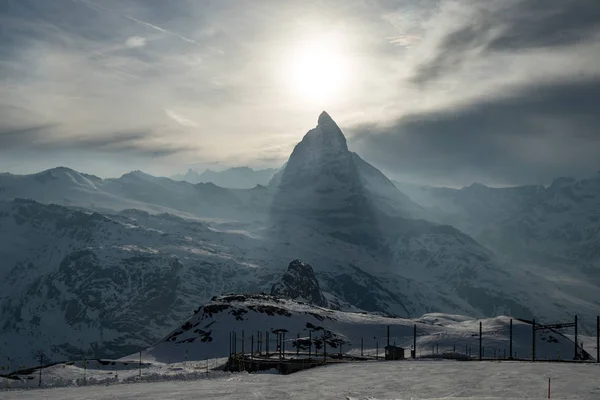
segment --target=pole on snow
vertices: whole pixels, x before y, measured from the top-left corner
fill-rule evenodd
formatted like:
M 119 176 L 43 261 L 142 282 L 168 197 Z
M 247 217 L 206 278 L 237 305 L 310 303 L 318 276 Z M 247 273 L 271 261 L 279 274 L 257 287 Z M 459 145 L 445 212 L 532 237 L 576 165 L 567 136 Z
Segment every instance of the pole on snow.
M 597 358 L 597 363 L 600 363 L 600 316 L 597 316 L 597 344 L 597 355 L 596 360 Z
M 533 319 L 532 324 L 532 362 L 535 361 L 535 328 L 536 326 L 535 319 Z
M 284 330 L 282 338 L 283 358 L 284 360 L 285 358 L 285 343 L 286 337 L 286 333 Z
M 242 357 L 245 353 L 245 347 L 244 349 L 245 343 L 245 337 L 244 330 L 242 330 L 242 338 L 241 347 Z
M 379 344 L 377 340 L 376 342 L 376 359 L 380 358 L 378 356 L 379 348 Z
M 251 352 L 250 356 L 251 360 L 253 359 L 254 349 L 254 335 L 251 335 Z
M 479 359 L 481 362 L 483 354 L 482 353 L 482 323 L 480 320 L 479 329 Z
M 390 344 L 390 327 L 388 324 L 387 329 L 387 346 L 391 345 Z
M 41 351 L 40 356 L 40 362 L 39 379 L 39 386 L 41 387 L 42 382 L 42 378 L 43 360 L 43 351 Z
M 141 377 L 141 373 L 142 361 L 142 353 L 140 350 L 139 354 L 140 358 L 139 356 L 139 377 Z
M 509 359 L 512 359 L 513 357 L 513 320 L 512 318 L 510 319 L 509 332 L 510 337 L 509 344 Z
M 312 330 L 309 330 L 309 360 L 311 359 L 312 355 Z
M 8 380 L 8 376 L 11 372 L 10 365 L 10 358 L 11 357 L 7 356 L 7 373 L 5 381 L 5 389 L 8 389 L 9 385 Z
M 363 355 L 364 344 L 364 340 L 365 339 L 361 338 L 361 357 L 363 357 L 364 353 Z
M 323 334 L 323 349 L 324 359 L 324 363 L 326 363 L 326 344 L 325 331 Z
M 578 341 L 578 317 L 579 316 L 575 315 L 575 327 L 574 344 L 575 344 L 574 351 L 574 359 L 577 360 L 578 358 L 578 351 L 577 347 Z
M 413 329 L 413 343 L 414 357 L 416 360 L 416 344 L 417 328 L 416 324 L 414 324 Z

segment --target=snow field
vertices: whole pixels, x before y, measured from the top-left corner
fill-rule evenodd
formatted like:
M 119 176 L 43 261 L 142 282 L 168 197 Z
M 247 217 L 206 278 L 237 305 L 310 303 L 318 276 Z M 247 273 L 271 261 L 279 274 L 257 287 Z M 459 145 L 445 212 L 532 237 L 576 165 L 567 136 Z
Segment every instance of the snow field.
M 238 373 L 232 374 L 221 373 L 209 374 L 212 379 L 202 379 L 169 381 L 31 390 L 16 390 L 1 392 L 1 399 L 62 399 L 66 400 L 83 399 L 95 400 L 106 399 L 237 399 L 349 399 L 353 400 L 414 399 L 543 399 L 547 398 L 548 376 L 552 379 L 552 399 L 595 400 L 600 399 L 600 366 L 592 364 L 497 362 L 403 361 L 399 362 L 373 362 L 340 364 L 316 368 L 285 376 L 267 373 L 257 374 Z

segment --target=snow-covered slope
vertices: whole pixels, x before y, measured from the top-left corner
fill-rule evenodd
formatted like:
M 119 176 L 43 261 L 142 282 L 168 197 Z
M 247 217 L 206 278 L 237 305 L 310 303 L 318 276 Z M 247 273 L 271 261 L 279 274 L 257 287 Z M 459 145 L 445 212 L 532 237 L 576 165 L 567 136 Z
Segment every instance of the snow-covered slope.
M 195 315 L 163 338 L 160 342 L 143 352 L 142 357 L 153 362 L 169 362 L 224 357 L 229 355 L 229 340 L 231 332 L 237 332 L 237 352 L 242 350 L 241 336 L 244 331 L 244 351 L 249 353 L 254 339 L 254 350 L 258 351 L 258 335 L 266 340 L 266 331 L 270 334 L 270 351 L 275 353 L 277 332 L 285 332 L 286 352 L 294 353 L 298 351 L 307 352 L 308 348 L 294 339 L 312 337 L 316 342 L 311 349 L 314 356 L 316 345 L 322 355 L 322 341 L 326 340 L 327 352 L 360 355 L 362 345 L 363 355 L 374 356 L 379 346 L 380 356 L 387 341 L 387 330 L 389 325 L 390 335 L 389 343 L 406 348 L 406 357 L 410 357 L 410 349 L 413 343 L 413 328 L 417 326 L 417 355 L 424 356 L 442 354 L 451 351 L 468 355 L 479 358 L 479 322 L 482 322 L 484 356 L 501 358 L 506 353 L 506 357 L 510 357 L 509 317 L 503 316 L 479 320 L 457 315 L 437 314 L 427 314 L 417 319 L 392 318 L 364 313 L 355 313 L 332 310 L 277 297 L 262 294 L 244 295 L 215 296 L 212 301 L 196 310 Z M 540 359 L 569 359 L 573 357 L 574 345 L 571 340 L 559 333 L 551 330 L 537 330 L 536 335 L 536 357 Z M 513 324 L 513 356 L 520 358 L 531 358 L 532 324 L 514 319 Z M 266 351 L 266 343 L 262 343 L 262 351 Z
M 87 372 L 90 381 L 101 385 L 33 390 L 14 390 L 3 393 L 3 400 L 81 400 L 133 399 L 158 400 L 170 399 L 189 400 L 201 398 L 224 399 L 245 399 L 254 397 L 264 400 L 305 400 L 309 398 L 323 400 L 382 400 L 386 399 L 473 400 L 507 400 L 547 398 L 548 378 L 551 378 L 551 398 L 557 400 L 596 400 L 600 394 L 597 382 L 598 366 L 588 364 L 512 362 L 436 362 L 419 361 L 415 362 L 389 362 L 345 363 L 310 369 L 290 376 L 271 373 L 251 374 L 241 373 L 205 372 L 204 363 L 182 363 L 149 367 L 144 364 L 139 378 L 135 363 L 122 369 L 121 364 L 96 367 L 95 361 L 89 364 Z M 63 385 L 82 384 L 84 373 L 80 365 L 58 365 L 44 369 L 43 387 L 57 382 Z M 30 380 L 23 385 L 13 382 L 11 387 L 37 388 L 37 381 L 33 375 L 26 375 Z M 119 382 L 136 384 L 114 384 Z
M 44 351 L 49 359 L 70 358 L 92 350 L 96 357 L 121 355 L 156 341 L 171 326 L 185 318 L 198 302 L 206 300 L 216 293 L 253 290 L 270 287 L 272 273 L 253 262 L 251 255 L 263 246 L 260 241 L 242 231 L 230 232 L 219 231 L 202 223 L 169 215 L 151 215 L 141 211 L 126 211 L 116 215 L 104 215 L 52 205 L 45 205 L 27 200 L 16 200 L 12 202 L 0 202 L 0 301 L 0 353 L 29 362 L 37 351 Z
M 261 231 L 244 224 L 207 224 L 167 214 L 155 215 L 136 210 L 129 210 L 116 214 L 101 214 L 54 205 L 45 205 L 27 200 L 17 200 L 10 202 L 0 202 L 0 297 L 2 308 L 0 315 L 0 341 L 2 353 L 28 364 L 43 350 L 47 358 L 56 360 L 77 357 L 84 352 L 97 357 L 114 357 L 151 344 L 182 320 L 195 308 L 215 295 L 226 292 L 269 292 L 274 284 L 282 279 L 291 254 L 301 257 L 313 266 L 323 294 L 332 307 L 414 317 L 428 311 L 459 312 L 472 315 L 492 315 L 510 310 L 520 317 L 534 316 L 552 321 L 583 308 L 581 299 L 564 298 L 560 311 L 547 302 L 547 293 L 563 296 L 559 285 L 552 285 L 541 277 L 536 288 L 527 290 L 518 282 L 525 279 L 488 273 L 484 269 L 477 275 L 460 278 L 461 286 L 453 286 L 452 279 L 442 276 L 418 274 L 419 278 L 405 278 L 402 266 L 393 268 L 382 264 L 385 260 L 345 241 L 321 235 L 317 232 L 297 229 L 298 238 L 292 244 L 259 235 Z M 459 258 L 447 264 L 461 266 Z M 412 267 L 418 270 L 418 260 L 413 260 Z M 298 288 L 295 292 L 302 293 L 305 288 Z

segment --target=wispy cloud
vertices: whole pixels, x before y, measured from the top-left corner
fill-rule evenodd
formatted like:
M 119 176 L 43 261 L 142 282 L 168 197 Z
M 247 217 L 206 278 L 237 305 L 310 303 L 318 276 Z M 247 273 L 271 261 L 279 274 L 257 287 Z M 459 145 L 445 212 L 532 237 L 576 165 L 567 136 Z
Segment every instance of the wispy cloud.
M 146 45 L 147 41 L 144 37 L 136 36 L 132 36 L 128 38 L 127 38 L 125 42 L 125 45 L 130 48 L 142 47 Z
M 117 14 L 130 21 L 145 27 L 149 29 L 157 31 L 180 39 L 188 43 L 196 45 L 201 45 L 200 43 L 190 38 L 176 33 L 172 31 L 151 23 L 125 14 L 121 14 L 105 7 L 99 5 L 89 0 L 76 0 L 91 7 L 96 10 L 104 12 Z
M 197 123 L 191 120 L 180 115 L 169 109 L 164 110 L 168 116 L 176 122 L 181 125 L 187 127 L 198 127 Z
M 26 126 L 10 130 L 0 131 L 0 149 L 14 153 L 23 150 L 32 150 L 44 152 L 86 151 L 98 153 L 145 155 L 160 157 L 189 152 L 190 148 L 182 145 L 178 146 L 165 142 L 151 129 L 143 130 L 116 132 L 95 132 L 94 134 L 61 136 L 60 132 L 61 124 L 47 124 L 34 126 Z
M 391 44 L 399 46 L 411 46 L 416 44 L 420 42 L 421 41 L 421 37 L 417 35 L 406 34 L 404 35 L 400 35 L 386 38 Z

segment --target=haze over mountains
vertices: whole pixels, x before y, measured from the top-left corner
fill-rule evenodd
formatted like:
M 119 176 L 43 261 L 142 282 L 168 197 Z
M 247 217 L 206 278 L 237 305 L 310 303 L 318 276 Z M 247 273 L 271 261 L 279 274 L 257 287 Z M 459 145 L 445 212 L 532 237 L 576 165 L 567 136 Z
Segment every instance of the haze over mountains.
M 0 347 L 11 356 L 31 359 L 42 343 L 51 358 L 62 359 L 93 350 L 95 356 L 119 356 L 154 343 L 213 296 L 228 293 L 269 292 L 281 278 L 290 260 L 299 259 L 310 264 L 327 299 L 343 310 L 361 310 L 405 317 L 418 317 L 427 312 L 459 313 L 476 317 L 508 314 L 552 323 L 580 314 L 583 329 L 592 325 L 599 306 L 600 176 L 581 181 L 562 180 L 548 188 L 517 188 L 495 189 L 477 185 L 459 190 L 438 188 L 396 187 L 386 176 L 359 156 L 349 151 L 342 131 L 327 113 L 322 113 L 317 124 L 295 148 L 285 166 L 266 185 L 243 189 L 224 188 L 212 183 L 194 183 L 154 177 L 137 170 L 115 179 L 103 179 L 61 167 L 31 175 L 0 174 Z
M 215 171 L 208 169 L 201 173 L 189 168 L 185 174 L 176 174 L 170 178 L 177 181 L 184 181 L 195 184 L 198 183 L 206 183 L 210 182 L 222 187 L 237 189 L 249 189 L 259 185 L 266 186 L 278 170 L 273 168 L 257 170 L 247 167 L 235 167 L 219 171 Z

